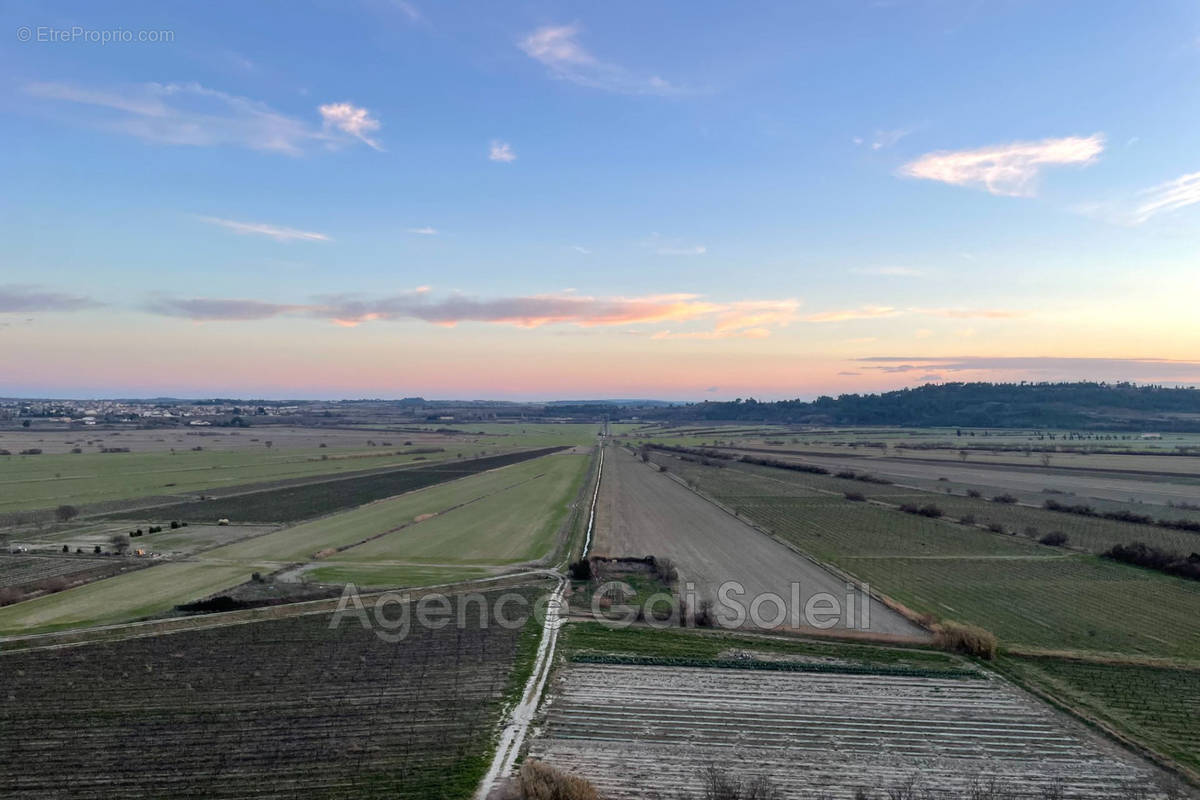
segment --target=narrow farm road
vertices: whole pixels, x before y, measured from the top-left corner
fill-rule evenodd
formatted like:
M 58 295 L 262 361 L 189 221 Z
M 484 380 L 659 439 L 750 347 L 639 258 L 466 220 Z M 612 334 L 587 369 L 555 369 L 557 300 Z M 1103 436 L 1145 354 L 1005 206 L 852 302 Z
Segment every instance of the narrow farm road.
M 789 607 L 782 624 L 791 627 L 797 608 L 802 628 L 809 618 L 803 611 L 815 594 L 833 596 L 848 612 L 847 596 L 853 597 L 854 614 L 844 613 L 833 627 L 866 630 L 872 633 L 928 638 L 928 632 L 873 598 L 806 558 L 736 518 L 667 476 L 656 472 L 622 448 L 614 447 L 609 455 L 604 483 L 600 488 L 593 550 L 597 555 L 638 557 L 650 555 L 672 559 L 679 571 L 681 583 L 692 582 L 699 598 L 717 601 L 719 588 L 731 581 L 741 585 L 743 591 L 728 597 L 740 603 L 748 613 L 755 598 L 769 594 L 780 596 Z M 764 600 L 760 615 L 769 620 L 775 615 L 776 604 Z M 863 604 L 869 604 L 864 626 Z M 817 621 L 829 620 L 823 613 Z

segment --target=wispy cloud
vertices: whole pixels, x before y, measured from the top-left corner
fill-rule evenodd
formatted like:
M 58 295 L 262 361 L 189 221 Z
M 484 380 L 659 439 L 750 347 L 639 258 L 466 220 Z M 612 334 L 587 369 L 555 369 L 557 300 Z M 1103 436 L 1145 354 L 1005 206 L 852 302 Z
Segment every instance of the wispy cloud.
M 865 305 L 856 308 L 831 310 L 807 315 L 802 318 L 805 322 L 823 323 L 885 318 L 907 315 L 940 317 L 950 319 L 969 319 L 974 318 L 997 319 L 1013 318 L 1026 316 L 1028 312 L 1012 310 L 998 309 L 942 308 L 906 308 L 902 309 L 890 306 L 874 305 Z
M 246 299 L 185 298 L 159 298 L 146 305 L 147 310 L 161 315 L 186 318 L 198 322 L 221 321 L 244 321 L 268 319 L 290 313 L 309 310 L 310 306 L 279 304 Z
M 881 130 L 877 130 L 870 139 L 870 149 L 877 151 L 889 148 L 911 133 L 912 129 L 902 128 L 904 129 Z M 854 143 L 861 146 L 867 144 L 867 139 L 860 136 L 852 138 Z
M 803 317 L 804 321 L 818 323 L 833 322 L 892 317 L 902 313 L 898 309 L 887 306 L 875 306 L 869 305 L 853 309 L 835 310 L 810 314 Z
M 1193 172 L 1144 190 L 1138 194 L 1142 199 L 1132 215 L 1132 223 L 1137 224 L 1144 223 L 1158 214 L 1171 212 L 1200 202 L 1200 172 Z
M 412 234 L 427 236 L 434 236 L 439 234 L 438 230 L 429 226 L 422 227 L 410 228 L 406 230 Z
M 357 140 L 379 149 L 378 142 L 366 135 L 378 129 L 379 125 L 366 110 L 341 103 L 322 106 L 318 109 L 324 123 L 318 125 L 281 113 L 260 102 L 205 87 L 197 83 L 169 84 L 149 83 L 110 89 L 89 88 L 63 83 L 44 82 L 25 85 L 24 91 L 33 97 L 91 110 L 78 120 L 87 125 L 157 143 L 200 147 L 229 146 L 298 155 L 315 146 L 336 147 Z
M 673 323 L 708 323 L 709 330 L 674 333 L 665 330 L 660 338 L 757 338 L 769 335 L 772 330 L 786 326 L 795 319 L 799 300 L 712 302 L 693 294 L 672 294 L 631 297 L 594 297 L 568 293 L 484 299 L 458 294 L 436 297 L 425 287 L 375 299 L 340 295 L 318 297 L 307 303 L 279 303 L 247 298 L 156 298 L 145 307 L 153 313 L 201 321 L 229 320 L 234 321 L 256 320 L 285 316 L 299 316 L 326 319 L 346 327 L 383 320 L 418 320 L 445 326 L 468 322 L 491 323 L 527 328 L 564 324 L 591 327 Z
M 655 253 L 659 255 L 677 256 L 702 255 L 708 251 L 705 245 L 695 245 L 693 246 L 674 247 L 670 246 L 660 246 L 655 248 Z
M 618 65 L 598 59 L 577 40 L 581 30 L 579 24 L 544 26 L 523 37 L 518 43 L 518 47 L 529 56 L 546 66 L 554 77 L 587 87 L 616 93 L 659 95 L 679 94 L 682 90 L 658 76 L 639 76 Z
M 489 154 L 489 160 L 505 163 L 510 163 L 516 160 L 517 157 L 509 143 L 500 141 L 494 141 L 490 143 Z
M 901 175 L 962 186 L 980 186 L 995 195 L 1016 196 L 1033 196 L 1038 178 L 1044 168 L 1061 165 L 1087 165 L 1093 163 L 1104 149 L 1104 134 L 1096 134 L 1089 137 L 1069 137 L 1028 142 L 1017 142 L 971 150 L 941 151 L 927 154 L 901 167 Z
M 347 102 L 323 104 L 318 107 L 325 129 L 341 131 L 361 141 L 376 150 L 383 149 L 377 140 L 369 136 L 382 127 L 380 122 L 372 116 L 366 108 L 356 106 Z
M 878 266 L 876 267 L 868 267 L 852 268 L 851 271 L 858 274 L 897 277 L 924 277 L 928 274 L 923 270 L 909 267 L 899 266 Z
M 907 311 L 913 314 L 951 319 L 968 319 L 972 318 L 1003 319 L 1027 316 L 1029 312 L 1016 310 L 996 309 L 939 308 L 911 308 Z
M 81 310 L 101 305 L 91 298 L 81 295 L 51 291 L 30 284 L 8 284 L 0 286 L 0 313 L 52 312 Z
M 250 234 L 267 236 L 281 242 L 300 240 L 305 241 L 332 241 L 331 237 L 321 233 L 305 231 L 291 228 L 262 223 L 244 222 L 213 217 L 202 216 L 197 218 L 208 223 L 220 226 L 241 234 Z
M 584 247 L 580 245 L 572 245 L 571 248 L 577 252 L 582 254 L 589 255 L 593 254 L 593 251 Z

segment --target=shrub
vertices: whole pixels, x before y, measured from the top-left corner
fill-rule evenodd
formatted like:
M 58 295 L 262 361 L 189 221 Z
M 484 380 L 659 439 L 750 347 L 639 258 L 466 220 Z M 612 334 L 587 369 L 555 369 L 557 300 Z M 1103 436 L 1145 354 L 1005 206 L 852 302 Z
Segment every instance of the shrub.
M 1006 528 L 1000 523 L 996 522 L 992 522 L 987 525 L 988 530 L 995 533 L 1006 533 Z
M 590 782 L 582 778 L 568 774 L 542 762 L 535 760 L 527 760 L 523 764 L 517 777 L 512 783 L 508 792 L 508 800 L 600 800 L 600 796 Z
M 971 514 L 967 514 L 960 517 L 959 522 L 964 525 L 968 525 L 972 526 L 976 524 L 976 517 Z
M 935 642 L 943 649 L 989 660 L 994 658 L 997 648 L 997 640 L 994 634 L 980 627 L 949 621 L 940 623 L 936 632 Z
M 866 500 L 865 495 L 860 492 L 845 492 L 844 495 L 846 500 L 862 502 Z
M 900 510 L 905 512 L 930 518 L 938 518 L 944 516 L 944 511 L 939 507 L 933 504 L 926 504 L 919 506 L 912 504 L 904 504 L 900 506 Z
M 55 511 L 55 514 L 58 520 L 62 522 L 67 522 L 79 515 L 79 510 L 75 506 L 65 504 L 57 507 Z
M 854 479 L 858 476 L 854 471 L 850 470 L 843 470 L 835 473 L 835 477 L 846 479 Z
M 979 491 L 974 489 L 967 490 L 967 496 L 973 498 L 981 498 L 983 494 Z
M 1003 504 L 1015 504 L 1019 501 L 1016 496 L 1009 494 L 1000 494 L 1002 495 L 997 495 L 992 498 L 992 502 Z
M 591 579 L 593 574 L 591 562 L 586 557 L 569 565 L 569 575 L 573 580 L 586 581 Z
M 1160 571 L 1165 573 L 1195 580 L 1200 580 L 1200 553 L 1193 553 L 1186 558 L 1180 554 L 1159 549 L 1141 542 L 1134 542 L 1127 545 L 1116 545 L 1102 555 L 1105 558 Z
M 1064 533 L 1056 531 L 1047 534 L 1043 536 L 1039 540 L 1041 544 L 1051 546 L 1064 546 L 1068 541 L 1069 537 Z

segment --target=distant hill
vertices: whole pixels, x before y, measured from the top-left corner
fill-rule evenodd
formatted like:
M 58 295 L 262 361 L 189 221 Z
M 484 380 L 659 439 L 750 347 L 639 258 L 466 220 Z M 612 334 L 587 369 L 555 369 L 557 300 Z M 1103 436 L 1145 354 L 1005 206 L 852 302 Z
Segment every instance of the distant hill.
M 977 382 L 933 384 L 879 394 L 824 396 L 810 402 L 798 400 L 760 402 L 753 399 L 724 402 L 705 402 L 667 409 L 662 413 L 674 421 L 727 421 L 838 425 L 865 425 L 1063 428 L 1105 430 L 1200 431 L 1200 388 L 1173 388 L 1125 383 L 1023 383 L 1017 384 Z

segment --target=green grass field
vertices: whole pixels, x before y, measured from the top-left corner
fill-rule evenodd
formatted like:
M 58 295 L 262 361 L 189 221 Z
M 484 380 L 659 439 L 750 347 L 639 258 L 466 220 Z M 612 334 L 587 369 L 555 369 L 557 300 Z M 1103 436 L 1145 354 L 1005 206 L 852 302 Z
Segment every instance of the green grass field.
M 305 578 L 314 582 L 341 584 L 353 583 L 359 588 L 376 588 L 418 586 L 428 586 L 465 581 L 485 577 L 491 573 L 488 569 L 471 567 L 431 567 L 416 565 L 401 565 L 357 563 L 323 566 L 304 572 Z
M 128 621 L 157 615 L 170 610 L 177 604 L 200 598 L 249 579 L 254 565 L 175 562 L 166 563 L 9 606 L 0 609 L 0 634 L 14 634 L 58 630 L 72 627 Z
M 468 489 L 472 493 L 470 501 L 461 493 L 454 497 L 462 504 L 423 521 L 332 556 L 331 561 L 364 562 L 391 559 L 435 562 L 504 564 L 535 560 L 552 550 L 555 536 L 579 490 L 589 465 L 590 455 L 560 453 L 502 471 L 501 485 L 490 484 L 486 489 Z
M 415 463 L 416 455 L 396 456 L 395 450 L 369 449 L 296 449 L 281 451 L 259 448 L 221 451 L 138 452 L 109 454 L 85 453 L 77 455 L 49 454 L 33 456 L 0 456 L 0 513 L 57 506 L 61 504 L 81 505 L 150 496 L 167 496 L 213 490 L 244 484 L 325 475 Z M 447 457 L 443 454 L 424 455 L 425 460 Z
M 168 611 L 173 607 L 245 582 L 254 571 L 270 572 L 288 565 L 319 561 L 321 565 L 307 575 L 310 580 L 325 582 L 351 581 L 364 586 L 418 585 L 481 577 L 510 564 L 539 559 L 554 549 L 555 536 L 588 471 L 591 455 L 562 452 L 480 473 L 207 551 L 188 561 L 171 562 L 0 609 L 0 633 L 8 634 L 132 620 Z M 350 548 L 327 562 L 323 559 L 338 547 Z M 381 537 L 359 547 L 351 546 L 375 536 Z
M 287 528 L 259 537 L 208 551 L 203 555 L 207 559 L 245 562 L 266 560 L 287 563 L 310 561 L 321 551 L 351 546 L 393 530 L 396 537 L 375 554 L 362 552 L 348 560 L 362 561 L 411 559 L 414 555 L 404 547 L 404 540 L 438 517 L 417 521 L 421 516 L 448 514 L 457 507 L 478 504 L 498 495 L 494 509 L 500 509 L 510 498 L 521 497 L 532 504 L 514 510 L 518 515 L 538 512 L 537 502 L 548 501 L 553 495 L 503 495 L 523 483 L 532 482 L 545 487 L 538 475 L 551 474 L 559 477 L 562 473 L 585 470 L 589 456 L 551 455 L 430 487 Z M 421 545 L 427 560 L 469 563 L 454 547 L 440 547 Z M 479 556 L 510 552 L 513 542 L 495 541 L 499 550 L 474 553 Z M 474 530 L 490 533 L 478 525 Z

